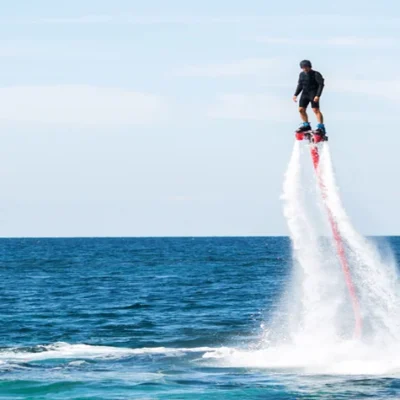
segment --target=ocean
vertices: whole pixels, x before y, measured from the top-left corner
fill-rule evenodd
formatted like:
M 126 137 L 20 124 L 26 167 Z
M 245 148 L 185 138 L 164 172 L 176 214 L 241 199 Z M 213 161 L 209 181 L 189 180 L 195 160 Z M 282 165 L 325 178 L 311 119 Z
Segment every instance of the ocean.
M 292 350 L 286 353 L 288 336 L 283 334 L 278 348 L 268 337 L 269 328 L 286 310 L 282 303 L 299 303 L 290 288 L 290 282 L 294 283 L 291 241 L 285 237 L 238 237 L 234 238 L 96 238 L 56 239 L 0 239 L 0 377 L 0 398 L 11 399 L 353 399 L 371 398 L 375 399 L 400 398 L 400 364 L 397 353 L 390 359 L 377 356 L 372 361 L 351 348 L 353 339 L 348 334 L 346 351 L 338 355 L 336 348 L 333 358 L 316 360 L 308 354 L 314 347 L 319 354 L 320 337 L 311 333 L 309 347 L 295 342 L 290 344 Z M 400 238 L 377 238 L 378 246 L 391 247 L 396 258 L 400 253 Z M 277 332 L 291 328 L 282 324 Z

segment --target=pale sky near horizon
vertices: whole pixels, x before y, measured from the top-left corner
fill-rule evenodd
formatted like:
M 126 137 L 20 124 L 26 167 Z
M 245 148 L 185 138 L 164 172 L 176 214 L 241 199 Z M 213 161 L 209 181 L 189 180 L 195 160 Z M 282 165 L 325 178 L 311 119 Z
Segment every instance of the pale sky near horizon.
M 292 101 L 301 59 L 309 58 L 326 79 L 326 87 L 321 102 L 326 121 L 338 181 L 345 206 L 357 229 L 365 234 L 400 234 L 399 196 L 400 144 L 399 122 L 400 90 L 400 3 L 393 1 L 293 1 L 271 2 L 263 0 L 237 1 L 228 0 L 193 2 L 177 0 L 162 1 L 92 0 L 62 2 L 21 0 L 2 4 L 0 20 L 0 184 L 0 236 L 146 236 L 227 235 L 286 235 L 287 231 L 280 199 L 283 175 L 293 146 L 293 132 L 300 122 L 296 106 Z

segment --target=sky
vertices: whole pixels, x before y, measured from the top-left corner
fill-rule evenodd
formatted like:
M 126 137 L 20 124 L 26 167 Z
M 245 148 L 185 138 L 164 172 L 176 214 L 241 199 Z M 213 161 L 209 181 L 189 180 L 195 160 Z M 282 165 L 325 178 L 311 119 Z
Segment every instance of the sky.
M 310 59 L 327 81 L 321 101 L 338 182 L 345 207 L 359 231 L 369 235 L 400 235 L 399 199 L 400 101 L 400 3 L 396 1 L 367 2 L 358 0 L 329 2 L 205 0 L 198 2 L 175 0 L 79 0 L 65 2 L 20 0 L 3 4 L 0 21 L 0 236 L 164 236 L 287 235 L 287 228 L 282 212 L 281 192 L 284 173 L 293 147 L 294 131 L 300 123 L 296 105 L 292 101 L 301 59 Z

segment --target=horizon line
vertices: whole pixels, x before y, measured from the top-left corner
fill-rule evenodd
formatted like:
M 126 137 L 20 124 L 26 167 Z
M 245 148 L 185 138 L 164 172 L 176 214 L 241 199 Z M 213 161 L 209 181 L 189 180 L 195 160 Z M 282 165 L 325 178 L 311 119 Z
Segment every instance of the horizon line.
M 0 240 L 13 239 L 158 239 L 173 239 L 208 238 L 287 238 L 291 239 L 289 235 L 157 235 L 151 236 L 0 236 Z M 389 235 L 381 234 L 369 234 L 367 235 L 362 235 L 365 237 L 372 237 L 379 238 L 383 237 L 387 238 L 394 237 L 400 237 L 400 234 L 387 234 Z

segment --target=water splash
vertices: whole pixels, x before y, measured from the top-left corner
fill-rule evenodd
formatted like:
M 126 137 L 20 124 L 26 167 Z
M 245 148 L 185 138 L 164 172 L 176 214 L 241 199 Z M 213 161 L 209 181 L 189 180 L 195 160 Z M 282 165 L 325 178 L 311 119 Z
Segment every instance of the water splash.
M 316 201 L 317 192 L 312 193 L 313 198 L 307 199 L 309 184 L 301 173 L 305 155 L 308 160 L 308 154 L 302 154 L 300 144 L 296 142 L 285 177 L 283 190 L 284 214 L 288 224 L 293 248 L 293 276 L 290 284 L 290 288 L 281 308 L 286 309 L 281 315 L 281 319 L 286 318 L 286 324 L 279 320 L 278 325 L 285 327 L 286 331 L 285 337 L 287 342 L 301 346 L 306 346 L 317 343 L 325 344 L 335 342 L 339 336 L 346 334 L 352 324 L 352 315 L 345 308 L 347 292 L 342 278 L 340 268 L 334 246 L 331 240 L 320 234 L 327 229 L 317 221 L 323 221 L 327 224 L 326 218 L 321 218 L 325 211 L 320 201 Z M 275 337 L 275 342 L 279 342 L 283 332 L 275 333 L 277 324 L 275 320 L 273 325 L 269 331 L 271 337 Z
M 313 200 L 306 199 L 310 183 L 304 179 L 303 170 L 311 164 L 309 151 L 302 152 L 303 144 L 296 141 L 284 180 L 283 191 L 284 214 L 289 228 L 293 251 L 293 273 L 277 315 L 266 330 L 265 338 L 257 350 L 222 349 L 206 353 L 204 357 L 208 360 L 217 359 L 219 365 L 295 370 L 316 374 L 361 374 L 400 375 L 400 361 L 397 356 L 400 349 L 400 294 L 397 269 L 393 257 L 383 257 L 375 244 L 358 233 L 352 225 L 341 200 L 335 177 L 329 146 L 325 143 L 322 147 L 320 155 L 319 173 L 323 180 L 323 193 L 315 191 Z M 326 206 L 330 211 L 342 238 L 356 292 L 359 299 L 364 326 L 362 337 L 354 338 L 355 320 L 350 297 L 345 282 L 332 234 L 326 235 L 329 226 Z M 316 175 L 314 175 L 314 188 L 319 187 Z

